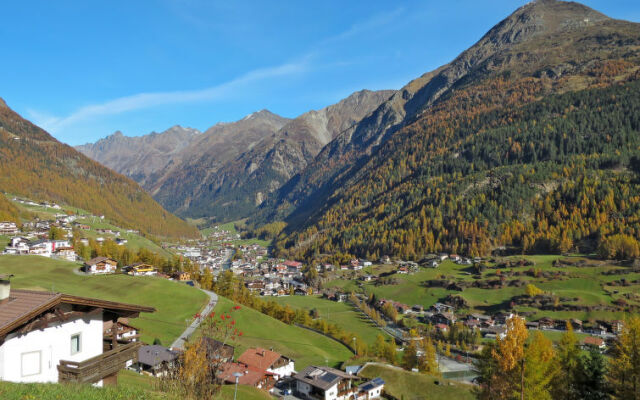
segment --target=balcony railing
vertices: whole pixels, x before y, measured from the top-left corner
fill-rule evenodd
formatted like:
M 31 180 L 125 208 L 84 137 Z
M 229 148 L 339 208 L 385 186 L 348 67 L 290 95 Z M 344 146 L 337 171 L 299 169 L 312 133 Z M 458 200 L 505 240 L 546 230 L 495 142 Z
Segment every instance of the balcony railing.
M 115 373 L 124 368 L 129 360 L 137 361 L 139 347 L 141 346 L 141 342 L 133 342 L 125 345 L 119 346 L 114 349 L 84 361 L 80 362 L 61 360 L 58 366 L 59 382 L 88 383 L 95 383 Z

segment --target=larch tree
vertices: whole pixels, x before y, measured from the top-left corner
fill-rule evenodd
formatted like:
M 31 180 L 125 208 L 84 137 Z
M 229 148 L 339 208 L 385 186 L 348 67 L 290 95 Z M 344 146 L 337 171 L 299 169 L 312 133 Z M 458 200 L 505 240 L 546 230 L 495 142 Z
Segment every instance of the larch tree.
M 610 363 L 609 381 L 613 390 L 613 398 L 619 400 L 640 400 L 640 316 L 633 316 L 626 321 L 623 329 L 614 348 L 614 355 Z

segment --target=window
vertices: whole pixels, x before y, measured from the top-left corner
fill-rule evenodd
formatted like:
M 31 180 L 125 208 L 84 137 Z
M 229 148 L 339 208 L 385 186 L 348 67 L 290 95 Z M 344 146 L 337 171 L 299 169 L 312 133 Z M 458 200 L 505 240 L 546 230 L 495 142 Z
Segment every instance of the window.
M 81 336 L 80 334 L 76 334 L 71 336 L 71 355 L 78 354 L 81 350 Z
M 41 351 L 34 351 L 34 352 L 21 353 L 21 373 L 22 377 L 37 375 L 41 373 Z

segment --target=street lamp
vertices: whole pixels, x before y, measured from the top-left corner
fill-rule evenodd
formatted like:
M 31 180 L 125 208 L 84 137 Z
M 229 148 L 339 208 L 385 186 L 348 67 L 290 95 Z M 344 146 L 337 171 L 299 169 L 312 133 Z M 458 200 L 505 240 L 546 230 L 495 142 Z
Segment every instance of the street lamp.
M 243 376 L 243 374 L 239 372 L 236 372 L 232 374 L 235 378 L 235 387 L 234 396 L 234 400 L 236 400 L 237 396 L 237 389 L 238 385 L 239 377 Z

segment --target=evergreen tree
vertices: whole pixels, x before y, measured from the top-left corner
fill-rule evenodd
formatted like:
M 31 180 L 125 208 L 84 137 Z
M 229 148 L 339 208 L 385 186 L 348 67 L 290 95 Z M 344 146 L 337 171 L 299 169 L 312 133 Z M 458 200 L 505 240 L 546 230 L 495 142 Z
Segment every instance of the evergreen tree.
M 592 348 L 589 353 L 581 356 L 576 374 L 576 380 L 577 398 L 585 400 L 604 400 L 609 399 L 608 389 L 606 380 L 607 368 L 606 361 L 599 349 Z

